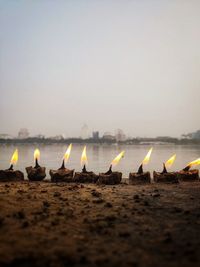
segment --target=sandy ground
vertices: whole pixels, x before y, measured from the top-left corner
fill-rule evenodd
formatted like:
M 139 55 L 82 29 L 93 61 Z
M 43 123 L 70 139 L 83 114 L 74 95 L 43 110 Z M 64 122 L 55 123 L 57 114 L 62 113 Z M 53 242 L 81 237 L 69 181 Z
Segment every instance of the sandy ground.
M 18 266 L 22 267 L 29 266 L 105 266 L 131 266 L 135 267 L 144 266 L 160 266 L 200 266 L 200 182 L 182 183 L 178 185 L 160 185 L 134 186 L 123 184 L 116 186 L 81 185 L 71 184 L 52 184 L 48 182 L 17 182 L 13 183 L 0 183 L 0 266 Z

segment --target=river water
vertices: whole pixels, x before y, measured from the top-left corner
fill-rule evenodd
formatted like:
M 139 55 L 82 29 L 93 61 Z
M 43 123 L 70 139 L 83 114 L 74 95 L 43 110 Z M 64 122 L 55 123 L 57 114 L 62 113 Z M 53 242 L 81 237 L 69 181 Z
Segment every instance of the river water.
M 87 169 L 95 172 L 96 173 L 107 171 L 111 161 L 117 154 L 123 150 L 125 150 L 125 156 L 114 169 L 123 173 L 123 178 L 128 177 L 129 172 L 136 171 L 138 168 L 141 162 L 150 148 L 150 145 L 108 145 L 88 144 L 87 147 L 88 165 Z M 0 144 L 0 169 L 8 168 L 11 156 L 15 149 L 18 148 L 19 154 L 19 160 L 15 168 L 24 171 L 26 166 L 34 165 L 33 158 L 34 149 L 39 147 L 41 154 L 40 165 L 47 167 L 47 177 L 49 177 L 49 169 L 56 169 L 60 167 L 63 155 L 67 149 L 67 145 L 60 144 L 42 145 L 26 145 L 28 144 L 20 145 L 4 145 Z M 151 171 L 156 170 L 158 171 L 162 169 L 162 163 L 171 157 L 175 153 L 178 155 L 174 164 L 171 168 L 171 170 L 179 170 L 186 166 L 188 162 L 200 157 L 200 146 L 194 145 L 174 145 L 170 144 L 168 145 L 154 145 L 153 150 L 149 164 L 144 166 L 144 170 L 148 170 Z M 70 169 L 74 169 L 77 171 L 81 171 L 80 161 L 83 145 L 74 144 L 72 148 L 71 155 L 67 164 L 66 167 Z

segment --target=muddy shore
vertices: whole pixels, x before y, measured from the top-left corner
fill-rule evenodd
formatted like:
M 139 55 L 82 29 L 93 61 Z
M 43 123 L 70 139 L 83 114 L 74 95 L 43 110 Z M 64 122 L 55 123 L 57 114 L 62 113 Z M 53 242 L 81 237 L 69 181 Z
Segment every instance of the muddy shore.
M 47 266 L 51 267 L 58 266 L 122 266 L 144 267 L 169 266 L 200 266 L 200 182 L 184 182 L 177 185 L 167 185 L 155 184 L 140 186 L 136 186 L 124 184 L 113 186 L 107 186 L 71 184 L 55 184 L 47 182 L 25 182 L 0 183 L 0 266 L 4 267 Z

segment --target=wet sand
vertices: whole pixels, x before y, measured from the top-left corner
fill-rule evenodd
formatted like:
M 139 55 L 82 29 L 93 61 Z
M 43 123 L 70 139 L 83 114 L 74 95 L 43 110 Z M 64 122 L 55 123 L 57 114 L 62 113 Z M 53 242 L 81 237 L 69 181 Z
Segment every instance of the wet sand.
M 123 184 L 116 186 L 107 186 L 67 184 L 52 184 L 48 182 L 27 182 L 0 183 L 0 266 L 30 267 L 35 266 L 64 266 L 129 266 L 137 267 L 160 266 L 198 266 L 200 262 L 200 182 L 184 183 L 177 185 L 160 185 L 134 186 Z

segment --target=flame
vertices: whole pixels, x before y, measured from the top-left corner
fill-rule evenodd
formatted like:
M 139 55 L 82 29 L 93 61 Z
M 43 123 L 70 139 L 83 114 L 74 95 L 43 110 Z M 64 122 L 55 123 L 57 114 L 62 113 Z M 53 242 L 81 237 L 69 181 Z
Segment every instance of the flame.
M 148 163 L 150 159 L 150 158 L 153 148 L 151 148 L 148 152 L 143 161 L 142 160 L 142 164 L 148 164 Z
M 176 154 L 173 155 L 173 156 L 168 159 L 165 163 L 165 166 L 169 168 L 171 167 L 174 162 L 176 158 Z
M 39 162 L 40 157 L 40 153 L 39 149 L 35 149 L 34 154 L 34 160 L 36 160 L 36 158 Z
M 200 163 L 200 158 L 197 159 L 187 164 L 189 165 L 186 165 L 190 167 L 190 168 L 196 165 L 199 165 Z
M 112 166 L 116 166 L 119 162 L 122 157 L 124 157 L 124 155 L 125 151 L 123 151 L 115 157 L 111 163 Z
M 71 151 L 72 147 L 72 144 L 70 144 L 67 149 L 64 155 L 64 159 L 66 163 L 67 162 L 70 156 Z
M 16 149 L 13 154 L 10 162 L 11 165 L 16 165 L 18 160 L 18 149 Z
M 86 152 L 86 147 L 85 145 L 82 152 L 81 160 L 81 164 L 82 168 L 83 166 L 88 164 L 88 162 Z

